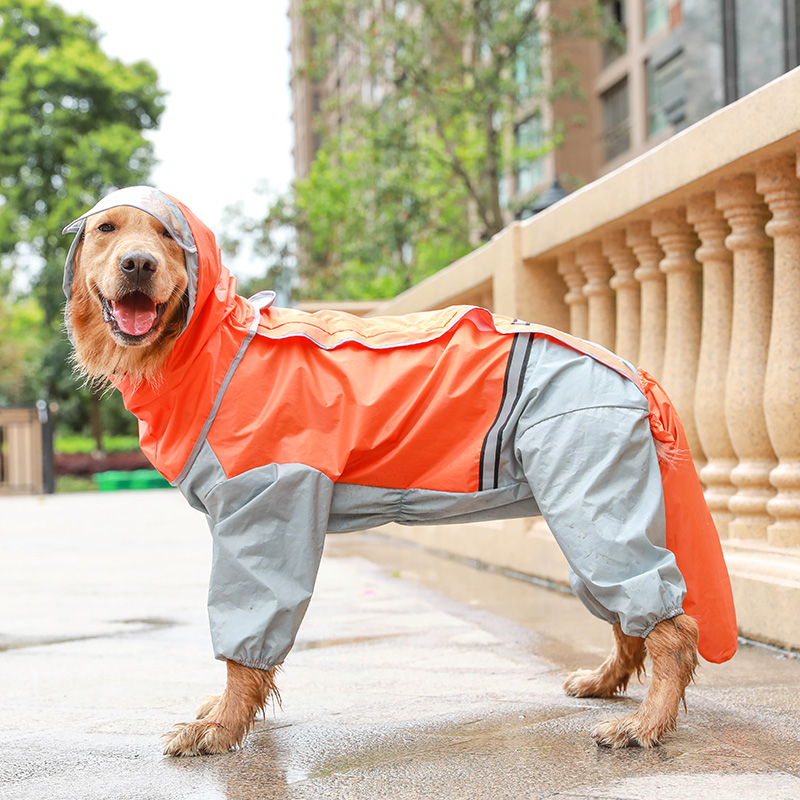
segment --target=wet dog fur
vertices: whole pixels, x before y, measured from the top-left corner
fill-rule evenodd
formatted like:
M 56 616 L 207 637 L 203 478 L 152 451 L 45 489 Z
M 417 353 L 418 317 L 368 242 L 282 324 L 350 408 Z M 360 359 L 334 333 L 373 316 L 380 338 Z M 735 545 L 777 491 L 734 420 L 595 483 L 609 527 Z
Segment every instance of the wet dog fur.
M 68 310 L 68 324 L 72 331 L 77 368 L 89 381 L 105 381 L 114 375 L 125 375 L 132 381 L 156 381 L 185 320 L 187 279 L 183 252 L 160 222 L 145 212 L 122 205 L 89 217 L 75 255 L 72 295 Z M 631 677 L 643 674 L 646 654 L 652 661 L 652 681 L 644 700 L 634 714 L 601 722 L 591 734 L 599 744 L 614 748 L 633 746 L 652 747 L 675 728 L 679 707 L 696 668 L 698 629 L 693 618 L 683 615 L 658 623 L 645 639 L 625 635 L 618 624 L 614 626 L 615 647 L 606 661 L 594 671 L 580 670 L 568 676 L 563 686 L 570 696 L 609 698 L 624 692 Z M 224 753 L 239 746 L 251 728 L 257 714 L 271 699 L 280 700 L 274 677 L 278 668 L 266 672 L 227 660 L 227 684 L 222 694 L 208 699 L 197 711 L 198 720 L 177 725 L 164 736 L 166 755 L 188 756 Z

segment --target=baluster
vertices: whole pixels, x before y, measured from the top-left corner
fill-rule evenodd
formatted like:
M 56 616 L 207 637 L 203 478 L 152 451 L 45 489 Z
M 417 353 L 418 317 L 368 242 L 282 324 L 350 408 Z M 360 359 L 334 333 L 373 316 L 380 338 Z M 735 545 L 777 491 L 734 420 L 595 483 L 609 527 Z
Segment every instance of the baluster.
M 599 242 L 593 242 L 579 246 L 576 259 L 587 279 L 583 289 L 588 305 L 588 339 L 612 351 L 615 344 L 615 309 L 614 294 L 609 284 L 611 269 L 604 256 Z
M 705 496 L 720 535 L 727 536 L 729 522 L 733 517 L 728 508 L 729 499 L 736 492 L 729 475 L 737 463 L 725 420 L 725 387 L 730 347 L 733 299 L 733 277 L 732 254 L 725 246 L 725 239 L 730 231 L 722 213 L 716 208 L 714 192 L 707 192 L 688 199 L 687 218 L 693 225 L 701 241 L 696 257 L 702 263 L 703 301 L 700 351 L 695 396 L 695 420 L 700 440 L 708 461 L 699 474 L 706 487 Z
M 636 257 L 626 243 L 624 230 L 619 230 L 603 237 L 602 248 L 612 267 L 614 274 L 609 284 L 616 295 L 616 335 L 615 352 L 635 365 L 638 361 L 640 328 L 641 324 L 640 299 L 640 285 L 633 276 L 638 264 Z
M 705 462 L 694 418 L 694 399 L 700 342 L 702 290 L 700 266 L 694 255 L 698 242 L 696 235 L 686 219 L 686 211 L 683 207 L 656 212 L 652 222 L 652 232 L 657 238 L 665 254 L 659 266 L 666 276 L 667 300 L 667 321 L 663 375 L 663 383 L 681 417 L 693 457 L 698 466 Z
M 660 270 L 660 263 L 663 253 L 657 241 L 652 235 L 649 221 L 635 221 L 628 226 L 625 240 L 636 256 L 639 266 L 634 272 L 634 276 L 641 286 L 641 325 L 639 359 L 639 365 L 660 380 L 663 376 L 664 353 L 666 332 L 666 277 Z
M 558 272 L 562 277 L 567 285 L 568 291 L 564 299 L 569 308 L 570 332 L 574 336 L 585 339 L 588 337 L 588 310 L 587 299 L 583 292 L 585 277 L 582 270 L 576 261 L 574 252 L 558 257 Z
M 770 484 L 777 489 L 777 495 L 767 502 L 767 513 L 776 520 L 766 528 L 769 542 L 777 546 L 800 546 L 800 372 L 800 212 L 800 184 L 798 180 L 794 155 L 787 155 L 763 162 L 757 167 L 757 189 L 764 197 L 773 215 L 765 230 L 774 240 L 774 287 L 771 330 L 765 379 L 764 411 L 771 442 L 780 462 L 769 474 Z
M 724 242 L 733 253 L 733 273 L 734 279 L 732 333 L 725 396 L 725 414 L 730 438 L 739 461 L 731 474 L 731 481 L 738 489 L 729 502 L 729 509 L 736 516 L 729 522 L 729 536 L 737 538 L 766 538 L 768 523 L 767 503 L 775 493 L 769 482 L 769 474 L 776 464 L 766 425 L 763 402 L 764 385 L 772 310 L 773 244 L 764 227 L 771 215 L 755 188 L 755 176 L 740 175 L 721 181 L 716 192 L 716 206 L 723 211 L 732 231 Z

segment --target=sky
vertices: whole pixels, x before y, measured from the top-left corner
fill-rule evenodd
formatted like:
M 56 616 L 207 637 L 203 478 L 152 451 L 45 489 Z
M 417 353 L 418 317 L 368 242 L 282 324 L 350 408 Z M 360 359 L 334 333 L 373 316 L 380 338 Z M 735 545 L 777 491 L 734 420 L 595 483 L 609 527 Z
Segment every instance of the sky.
M 242 201 L 250 214 L 266 211 L 266 201 L 258 196 L 255 188 L 264 183 L 275 194 L 287 189 L 292 177 L 292 134 L 290 118 L 288 0 L 227 0 L 190 3 L 183 0 L 139 0 L 135 3 L 120 3 L 109 0 L 56 0 L 67 12 L 82 13 L 95 21 L 103 35 L 100 46 L 108 55 L 129 63 L 146 59 L 159 73 L 159 84 L 168 94 L 159 130 L 150 135 L 159 164 L 152 175 L 152 183 L 185 203 L 195 214 L 219 234 L 224 207 Z M 242 274 L 264 274 L 261 265 L 229 264 Z

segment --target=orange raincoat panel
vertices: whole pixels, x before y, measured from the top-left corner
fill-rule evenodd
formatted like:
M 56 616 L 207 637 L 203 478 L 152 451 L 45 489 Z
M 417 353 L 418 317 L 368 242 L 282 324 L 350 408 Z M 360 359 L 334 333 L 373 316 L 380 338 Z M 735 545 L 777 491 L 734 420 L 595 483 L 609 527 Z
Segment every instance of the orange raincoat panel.
M 675 409 L 663 388 L 646 372 L 640 371 L 641 383 L 651 410 L 651 426 L 655 439 L 674 448 L 675 458 L 662 460 L 660 464 L 665 503 L 667 546 L 675 555 L 677 563 L 687 585 L 687 592 L 683 605 L 685 613 L 697 619 L 700 630 L 699 650 L 705 659 L 718 663 L 728 661 L 736 653 L 738 634 L 732 590 L 717 531 L 706 502 L 691 457 L 685 432 Z

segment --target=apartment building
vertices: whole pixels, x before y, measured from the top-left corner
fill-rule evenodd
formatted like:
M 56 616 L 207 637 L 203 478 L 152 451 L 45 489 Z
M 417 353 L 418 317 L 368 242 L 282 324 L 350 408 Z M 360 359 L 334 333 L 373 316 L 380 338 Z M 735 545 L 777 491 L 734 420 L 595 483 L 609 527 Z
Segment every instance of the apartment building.
M 800 64 L 800 0 L 605 0 L 604 11 L 617 22 L 620 34 L 612 40 L 567 40 L 552 47 L 553 62 L 573 64 L 580 76 L 580 97 L 562 96 L 546 107 L 532 97 L 530 105 L 520 104 L 511 134 L 520 147 L 535 147 L 559 120 L 566 126 L 563 144 L 549 155 L 511 165 L 503 179 L 503 199 L 509 208 L 524 209 L 518 216 L 530 216 L 543 192 L 558 180 L 555 196 L 589 182 L 649 150 L 677 132 Z M 324 135 L 356 103 L 376 103 L 386 89 L 362 74 L 358 54 L 341 47 L 335 51 L 324 80 L 314 82 L 299 69 L 307 59 L 309 36 L 301 11 L 302 0 L 290 0 L 291 44 L 295 176 L 305 178 Z M 516 68 L 519 81 L 527 81 L 540 52 L 532 51 L 520 54 Z M 544 13 L 566 14 L 583 0 L 540 1 Z

